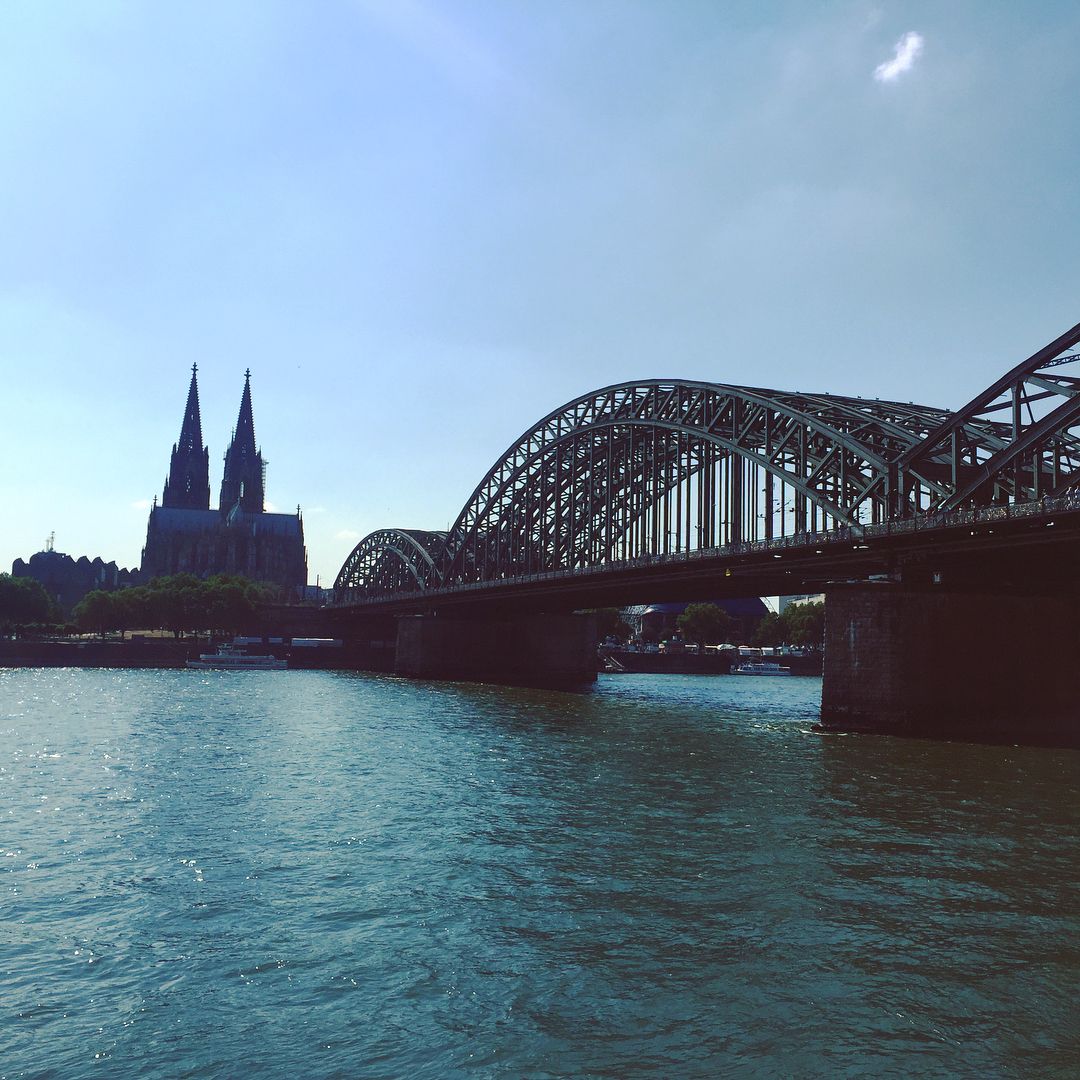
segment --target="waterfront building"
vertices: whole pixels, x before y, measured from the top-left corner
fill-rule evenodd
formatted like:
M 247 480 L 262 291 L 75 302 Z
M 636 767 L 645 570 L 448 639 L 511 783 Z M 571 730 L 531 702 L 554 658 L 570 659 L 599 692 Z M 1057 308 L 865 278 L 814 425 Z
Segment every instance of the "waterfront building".
M 224 472 L 217 509 L 210 508 L 209 449 L 203 445 L 196 369 L 194 365 L 179 439 L 173 449 L 161 502 L 151 508 L 142 560 L 143 578 L 186 572 L 204 578 L 218 573 L 235 574 L 297 590 L 306 586 L 307 571 L 302 518 L 299 506 L 295 514 L 268 513 L 265 509 L 265 462 L 256 443 L 251 395 L 250 370 L 246 372 L 237 424 L 225 456 Z
M 790 607 L 804 605 L 814 603 L 823 603 L 825 599 L 824 593 L 818 593 L 814 594 L 805 594 L 783 595 L 778 598 L 778 611 L 781 615 Z
M 68 554 L 55 551 L 51 537 L 45 549 L 30 556 L 29 560 L 16 559 L 12 566 L 12 576 L 30 578 L 40 583 L 53 601 L 67 614 L 89 592 L 95 590 L 111 591 L 138 583 L 138 572 L 118 567 L 115 561 L 105 562 L 100 556 L 91 559 L 84 555 L 76 559 Z

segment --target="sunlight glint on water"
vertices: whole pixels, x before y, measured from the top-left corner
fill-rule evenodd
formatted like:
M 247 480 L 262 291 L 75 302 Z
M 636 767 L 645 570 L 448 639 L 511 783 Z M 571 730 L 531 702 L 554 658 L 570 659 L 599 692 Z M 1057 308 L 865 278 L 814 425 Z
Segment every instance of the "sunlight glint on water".
M 814 735 L 820 680 L 605 676 L 591 693 L 573 695 L 318 672 L 248 673 L 0 670 L 0 809 L 3 916 L 0 926 L 0 1076 L 504 1076 L 707 1077 L 719 1075 L 1071 1075 L 1080 1056 L 1080 753 Z

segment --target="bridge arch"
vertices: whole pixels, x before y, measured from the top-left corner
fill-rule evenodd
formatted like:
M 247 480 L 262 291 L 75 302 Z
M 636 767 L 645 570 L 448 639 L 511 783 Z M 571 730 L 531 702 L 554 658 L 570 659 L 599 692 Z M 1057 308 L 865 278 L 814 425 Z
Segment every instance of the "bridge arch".
M 552 571 L 586 569 L 643 557 L 679 554 L 751 540 L 763 540 L 992 503 L 1029 501 L 1080 487 L 1080 323 L 999 379 L 957 413 L 916 404 L 678 380 L 647 380 L 617 384 L 589 393 L 551 412 L 512 443 L 477 486 L 447 533 L 383 529 L 362 540 L 346 560 L 335 586 L 352 598 L 417 592 Z
M 793 393 L 704 382 L 649 380 L 612 385 L 581 397 L 548 414 L 513 443 L 478 484 L 448 533 L 382 529 L 361 541 L 347 559 L 335 586 L 350 597 L 389 595 L 557 570 L 581 569 L 644 556 L 676 554 L 739 542 L 883 521 L 898 502 L 896 462 L 949 420 L 947 411 L 912 404 L 836 396 Z M 963 429 L 966 439 L 988 455 L 1003 444 L 993 425 L 977 418 Z M 932 470 L 926 470 L 926 488 L 939 498 L 949 493 Z
M 442 582 L 437 560 L 443 556 L 446 533 L 417 530 L 383 529 L 370 534 L 359 542 L 344 563 L 335 582 L 335 590 L 341 595 L 388 595 L 406 592 L 423 592 L 439 586 Z
M 513 443 L 481 481 L 449 531 L 440 568 L 445 584 L 461 584 L 556 570 L 581 569 L 629 559 L 714 548 L 732 543 L 883 521 L 895 499 L 896 460 L 949 418 L 944 410 L 896 402 L 793 393 L 703 382 L 647 380 L 605 387 L 553 411 Z M 989 424 L 974 424 L 966 436 L 982 446 L 993 434 Z
M 950 414 L 899 458 L 896 516 L 958 509 L 965 506 L 1027 502 L 1060 495 L 1080 485 L 1080 342 L 1079 323 L 1004 374 L 957 412 Z M 972 431 L 992 433 L 990 438 L 971 439 Z M 927 481 L 932 476 L 941 482 L 932 490 Z
M 342 598 L 383 596 L 558 570 L 584 569 L 646 556 L 668 556 L 741 542 L 883 521 L 898 500 L 896 460 L 949 420 L 947 411 L 913 404 L 688 381 L 648 380 L 612 385 L 583 396 L 551 412 L 514 442 L 481 480 L 447 533 L 383 529 L 363 539 L 346 561 L 335 585 Z M 977 420 L 964 429 L 966 438 L 989 453 L 1001 443 L 990 424 Z M 937 496 L 948 493 L 929 470 L 926 485 Z

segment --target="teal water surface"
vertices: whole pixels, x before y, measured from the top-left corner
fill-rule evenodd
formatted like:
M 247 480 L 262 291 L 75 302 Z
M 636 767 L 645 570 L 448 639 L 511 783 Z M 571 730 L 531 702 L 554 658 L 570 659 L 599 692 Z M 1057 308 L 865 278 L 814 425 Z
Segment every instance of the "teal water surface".
M 0 670 L 0 1077 L 393 1077 L 1078 1076 L 1080 1060 L 1080 752 L 814 735 L 821 680 L 605 675 L 593 691 L 577 695 L 322 672 Z

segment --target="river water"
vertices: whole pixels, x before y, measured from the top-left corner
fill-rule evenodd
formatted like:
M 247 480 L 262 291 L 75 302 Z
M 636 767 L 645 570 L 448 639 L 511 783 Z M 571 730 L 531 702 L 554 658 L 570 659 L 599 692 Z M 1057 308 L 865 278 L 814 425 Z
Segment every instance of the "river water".
M 0 669 L 0 1077 L 559 1077 L 1076 1076 L 1080 1067 L 1080 752 L 814 735 L 821 680 L 603 675 L 594 691 L 576 695 L 327 672 L 228 672 Z

